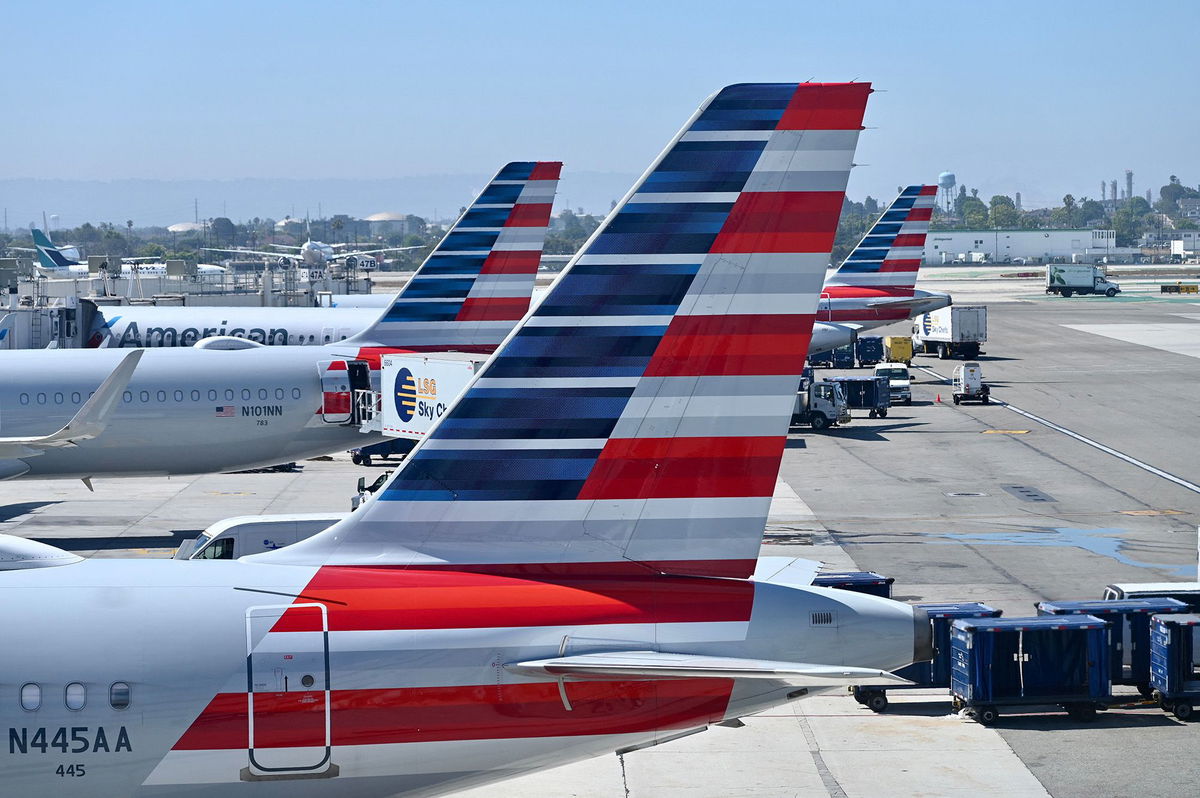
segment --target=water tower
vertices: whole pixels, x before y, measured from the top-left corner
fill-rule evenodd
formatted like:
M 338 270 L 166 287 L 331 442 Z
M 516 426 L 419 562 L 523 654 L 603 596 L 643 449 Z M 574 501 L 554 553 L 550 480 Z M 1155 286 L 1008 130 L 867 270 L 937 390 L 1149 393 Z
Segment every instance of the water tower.
M 948 215 L 953 207 L 954 199 L 954 190 L 956 186 L 956 178 L 953 172 L 941 172 L 938 177 L 938 193 L 941 200 L 942 206 Z

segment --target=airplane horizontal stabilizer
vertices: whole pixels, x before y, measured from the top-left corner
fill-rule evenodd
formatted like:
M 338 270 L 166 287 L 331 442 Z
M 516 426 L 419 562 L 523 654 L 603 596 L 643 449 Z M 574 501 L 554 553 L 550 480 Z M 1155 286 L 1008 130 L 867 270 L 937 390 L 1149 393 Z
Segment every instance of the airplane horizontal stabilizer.
M 872 308 L 885 307 L 891 308 L 914 307 L 929 302 L 928 297 L 881 297 L 866 301 L 867 306 Z
M 821 561 L 798 558 L 770 556 L 758 558 L 755 571 L 751 577 L 754 581 L 789 586 L 811 586 L 815 577 L 823 565 Z
M 97 437 L 104 431 L 132 377 L 133 373 L 145 350 L 141 349 L 132 349 L 67 424 L 55 432 L 44 436 L 0 438 L 0 458 L 26 457 L 40 454 L 47 448 L 75 445 L 79 442 Z
M 726 678 L 775 680 L 802 686 L 836 686 L 860 684 L 885 685 L 906 685 L 912 682 L 885 671 L 856 667 L 645 651 L 622 651 L 568 656 L 529 661 L 506 665 L 507 669 L 517 673 L 588 679 L 626 678 L 641 679 L 684 678 Z

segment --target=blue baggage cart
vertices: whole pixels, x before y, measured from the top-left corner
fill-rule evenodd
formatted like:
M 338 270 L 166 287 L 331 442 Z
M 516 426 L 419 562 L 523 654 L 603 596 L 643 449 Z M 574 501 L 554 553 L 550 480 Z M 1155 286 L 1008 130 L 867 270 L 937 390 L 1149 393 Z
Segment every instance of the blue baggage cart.
M 1074 720 L 1093 720 L 1098 709 L 1105 709 L 1111 701 L 1108 656 L 1109 625 L 1104 621 L 1089 615 L 1064 615 L 1026 618 L 958 619 L 953 621 L 951 632 L 951 695 L 955 711 L 967 709 L 969 715 L 984 724 L 995 723 L 1002 709 L 1056 706 L 1065 709 Z
M 808 354 L 807 362 L 810 367 L 833 367 L 833 350 L 826 350 L 821 352 Z
M 1109 622 L 1112 628 L 1109 640 L 1109 660 L 1112 684 L 1133 685 L 1145 696 L 1150 696 L 1150 618 L 1156 613 L 1187 613 L 1188 605 L 1171 598 L 1111 600 L 1091 600 L 1039 602 L 1036 606 L 1039 615 L 1091 615 Z
M 837 382 L 841 385 L 850 409 L 864 409 L 869 411 L 869 418 L 886 417 L 891 400 L 890 383 L 888 377 L 864 376 L 837 376 L 827 378 L 827 380 Z
M 909 686 L 890 685 L 886 687 L 858 686 L 852 688 L 852 695 L 858 702 L 877 712 L 884 712 L 889 704 L 885 692 L 890 689 L 945 688 L 950 687 L 951 657 L 951 625 L 954 620 L 962 618 L 999 618 L 1002 612 L 985 604 L 974 602 L 955 602 L 951 603 L 922 603 L 915 606 L 927 612 L 932 626 L 935 655 L 931 661 L 915 663 L 893 672 L 898 676 L 914 682 Z
M 1151 620 L 1150 682 L 1161 707 L 1182 721 L 1195 717 L 1195 710 L 1200 701 L 1200 675 L 1194 662 L 1194 629 L 1200 626 L 1200 615 L 1192 613 L 1154 615 Z
M 855 350 L 853 344 L 848 344 L 832 350 L 832 365 L 836 368 L 853 368 L 855 364 Z
M 855 353 L 859 367 L 869 367 L 884 361 L 884 351 L 883 338 L 879 336 L 860 336 L 855 343 Z
M 891 586 L 894 581 L 893 577 L 886 577 L 874 572 L 832 572 L 820 573 L 813 579 L 812 586 L 842 589 L 887 598 L 891 598 Z

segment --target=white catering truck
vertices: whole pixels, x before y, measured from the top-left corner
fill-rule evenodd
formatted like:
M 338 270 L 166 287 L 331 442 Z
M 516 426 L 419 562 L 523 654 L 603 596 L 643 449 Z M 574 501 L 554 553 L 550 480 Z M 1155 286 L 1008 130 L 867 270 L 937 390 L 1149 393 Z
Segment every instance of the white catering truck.
M 983 305 L 951 305 L 922 315 L 913 320 L 912 339 L 914 354 L 936 354 L 942 359 L 957 357 L 968 359 L 976 358 L 981 352 L 981 346 L 987 339 L 987 307 Z
M 1086 264 L 1051 264 L 1046 267 L 1046 293 L 1059 294 L 1064 297 L 1069 297 L 1075 294 L 1102 294 L 1112 298 L 1121 290 L 1119 285 L 1108 280 L 1102 267 Z

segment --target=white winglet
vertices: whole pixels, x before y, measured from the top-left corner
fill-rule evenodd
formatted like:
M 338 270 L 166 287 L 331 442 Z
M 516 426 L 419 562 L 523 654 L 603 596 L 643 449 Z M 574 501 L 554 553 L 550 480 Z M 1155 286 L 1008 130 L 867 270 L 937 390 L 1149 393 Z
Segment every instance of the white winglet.
M 596 678 L 731 678 L 775 680 L 802 686 L 836 686 L 862 684 L 881 685 L 906 685 L 912 682 L 885 671 L 856 667 L 644 651 L 619 651 L 568 656 L 509 664 L 505 666 L 510 671 L 532 675 L 547 675 L 555 677 Z
M 132 349 L 66 425 L 57 431 L 45 436 L 0 438 L 0 458 L 18 458 L 38 455 L 48 448 L 75 445 L 79 442 L 97 437 L 103 432 L 131 379 L 137 365 L 144 353 L 145 349 Z

